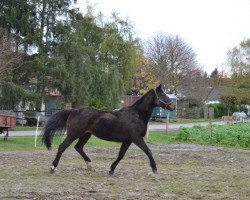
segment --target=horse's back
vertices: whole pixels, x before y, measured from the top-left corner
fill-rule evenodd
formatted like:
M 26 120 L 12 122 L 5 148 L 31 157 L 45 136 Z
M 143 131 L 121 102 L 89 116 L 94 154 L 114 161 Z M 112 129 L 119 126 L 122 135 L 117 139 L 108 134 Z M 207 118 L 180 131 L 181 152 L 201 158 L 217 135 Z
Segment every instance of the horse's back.
M 121 142 L 126 141 L 130 141 L 132 137 L 140 135 L 141 137 L 146 131 L 146 126 L 139 118 L 139 114 L 128 109 L 124 109 L 120 111 L 113 112 L 103 111 L 97 109 L 91 108 L 84 108 L 82 109 L 76 109 L 72 110 L 68 120 L 67 129 L 68 131 L 73 132 L 78 135 L 81 135 L 87 132 L 92 134 L 101 139 L 110 141 Z
M 73 109 L 68 119 L 67 126 L 67 130 L 73 131 L 84 132 L 88 129 L 96 118 L 98 118 L 98 117 L 102 111 L 92 108 L 83 108 L 81 109 Z
M 120 142 L 126 141 L 130 141 L 134 134 L 140 134 L 145 128 L 142 123 L 139 122 L 139 116 L 134 113 L 128 112 L 130 111 L 126 111 L 122 110 L 124 111 L 110 112 L 104 112 L 99 116 L 95 120 L 91 126 L 91 130 L 95 136 L 105 140 Z

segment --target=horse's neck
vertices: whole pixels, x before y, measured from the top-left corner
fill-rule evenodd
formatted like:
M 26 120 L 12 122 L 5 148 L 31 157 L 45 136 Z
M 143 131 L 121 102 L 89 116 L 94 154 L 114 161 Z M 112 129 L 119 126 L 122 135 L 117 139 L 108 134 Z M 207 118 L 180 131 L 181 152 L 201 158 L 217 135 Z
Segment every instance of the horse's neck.
M 139 111 L 139 115 L 140 117 L 144 122 L 146 125 L 148 123 L 152 115 L 153 109 L 155 107 L 152 107 L 147 110 L 146 111 L 144 110 Z
M 142 97 L 134 106 L 134 107 L 138 112 L 140 116 L 140 119 L 141 117 L 146 124 L 150 119 L 154 108 L 153 100 L 154 102 L 154 96 L 153 91 L 150 91 Z

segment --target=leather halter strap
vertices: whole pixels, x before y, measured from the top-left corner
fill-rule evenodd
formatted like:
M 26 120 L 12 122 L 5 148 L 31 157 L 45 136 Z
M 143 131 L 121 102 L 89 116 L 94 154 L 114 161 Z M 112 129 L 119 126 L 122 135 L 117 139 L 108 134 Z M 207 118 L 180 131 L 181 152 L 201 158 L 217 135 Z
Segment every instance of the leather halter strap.
M 172 104 L 174 103 L 171 101 L 169 102 L 165 102 L 158 97 L 156 90 L 154 90 L 156 96 L 158 101 L 168 106 Z

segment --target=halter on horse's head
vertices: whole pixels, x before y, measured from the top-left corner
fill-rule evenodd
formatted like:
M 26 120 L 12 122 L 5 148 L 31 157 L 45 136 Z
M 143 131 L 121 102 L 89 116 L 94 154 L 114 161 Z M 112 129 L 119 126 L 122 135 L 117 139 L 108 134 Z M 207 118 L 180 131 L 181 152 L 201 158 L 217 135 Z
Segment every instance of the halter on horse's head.
M 163 109 L 167 109 L 171 111 L 175 110 L 175 106 L 174 104 L 167 94 L 164 92 L 163 91 L 161 87 L 161 83 L 155 90 L 155 94 L 156 94 L 157 101 L 156 101 L 158 106 L 162 107 Z

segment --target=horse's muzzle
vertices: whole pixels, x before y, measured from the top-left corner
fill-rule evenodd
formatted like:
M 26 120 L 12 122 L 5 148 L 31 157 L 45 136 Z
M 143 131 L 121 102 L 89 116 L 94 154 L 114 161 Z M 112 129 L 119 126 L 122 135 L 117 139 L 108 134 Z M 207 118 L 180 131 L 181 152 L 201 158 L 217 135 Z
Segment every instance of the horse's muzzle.
M 166 109 L 171 110 L 169 111 L 174 111 L 175 109 L 175 105 L 172 101 L 168 103 L 166 103 Z

